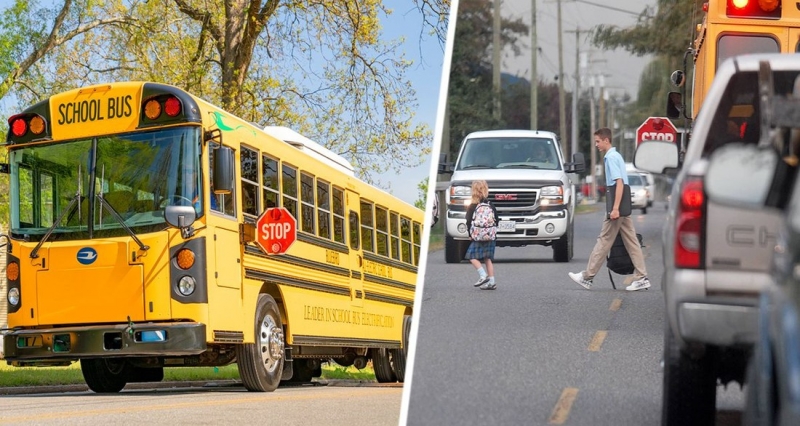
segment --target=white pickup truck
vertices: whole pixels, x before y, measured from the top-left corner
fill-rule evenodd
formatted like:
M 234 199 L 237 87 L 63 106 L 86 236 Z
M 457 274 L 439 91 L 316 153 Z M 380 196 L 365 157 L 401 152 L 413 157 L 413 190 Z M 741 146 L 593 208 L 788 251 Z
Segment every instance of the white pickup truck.
M 574 211 L 576 200 L 574 187 L 567 173 L 581 173 L 585 167 L 583 154 L 575 153 L 571 163 L 565 162 L 556 136 L 553 132 L 528 130 L 491 130 L 472 133 L 466 136 L 460 148 L 446 196 L 445 243 L 445 259 L 447 263 L 457 263 L 462 260 L 470 242 L 465 217 L 467 207 L 471 201 L 471 183 L 476 180 L 485 180 L 489 188 L 489 199 L 496 207 L 499 219 L 496 243 L 498 247 L 510 246 L 517 247 L 535 244 L 553 247 L 553 259 L 558 262 L 567 262 L 573 258 L 573 235 Z
M 662 423 L 666 425 L 714 424 L 717 385 L 732 382 L 744 383 L 746 367 L 757 333 L 758 294 L 770 283 L 770 267 L 778 241 L 778 230 L 783 218 L 777 209 L 753 209 L 707 197 L 705 180 L 711 155 L 721 147 L 733 144 L 755 145 L 775 136 L 771 126 L 762 126 L 763 110 L 759 88 L 759 67 L 769 65 L 772 93 L 762 99 L 790 95 L 800 71 L 800 61 L 796 55 L 776 54 L 734 56 L 720 65 L 693 127 L 691 142 L 686 150 L 682 165 L 676 144 L 660 142 L 643 142 L 637 150 L 634 160 L 635 167 L 656 173 L 677 172 L 663 235 L 664 273 L 661 281 L 666 307 Z M 758 200 L 759 195 L 746 184 L 738 184 L 736 188 L 744 199 Z M 735 170 L 745 183 L 756 176 L 742 167 Z

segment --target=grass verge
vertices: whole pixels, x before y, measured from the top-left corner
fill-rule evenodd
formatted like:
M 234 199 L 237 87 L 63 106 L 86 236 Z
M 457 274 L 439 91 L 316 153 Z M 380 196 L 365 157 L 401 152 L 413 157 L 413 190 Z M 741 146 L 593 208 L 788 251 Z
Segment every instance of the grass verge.
M 0 360 L 0 387 L 15 387 L 84 384 L 84 380 L 80 368 L 80 364 L 76 362 L 69 366 L 61 367 L 13 367 Z M 186 367 L 164 368 L 164 381 L 203 381 L 226 380 L 240 380 L 237 365 L 230 365 L 221 367 Z M 322 367 L 322 380 L 375 380 L 374 372 L 370 364 L 360 371 L 354 367 L 344 367 L 331 363 L 324 363 Z

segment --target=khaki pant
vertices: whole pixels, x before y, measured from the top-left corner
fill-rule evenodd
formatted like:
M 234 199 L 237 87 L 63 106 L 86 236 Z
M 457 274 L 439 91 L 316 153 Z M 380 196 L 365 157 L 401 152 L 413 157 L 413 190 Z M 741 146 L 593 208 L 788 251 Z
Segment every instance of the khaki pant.
M 642 251 L 638 241 L 631 217 L 627 216 L 613 220 L 606 218 L 603 223 L 601 231 L 597 239 L 597 242 L 591 253 L 587 267 L 583 274 L 585 279 L 589 280 L 593 279 L 603 265 L 618 233 L 621 233 L 624 244 L 630 256 L 635 269 L 634 274 L 634 279 L 637 280 L 647 276 L 646 268 Z

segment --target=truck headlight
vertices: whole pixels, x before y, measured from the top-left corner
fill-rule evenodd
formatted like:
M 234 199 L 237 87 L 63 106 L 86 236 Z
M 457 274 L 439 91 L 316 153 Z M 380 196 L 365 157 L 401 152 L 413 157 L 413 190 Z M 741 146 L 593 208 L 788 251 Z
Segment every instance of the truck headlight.
M 543 187 L 540 191 L 541 205 L 545 206 L 550 205 L 556 205 L 563 204 L 563 198 L 564 190 L 562 186 L 549 186 L 547 187 Z
M 461 204 L 468 205 L 471 200 L 471 187 L 467 186 L 450 186 L 448 193 L 448 204 Z

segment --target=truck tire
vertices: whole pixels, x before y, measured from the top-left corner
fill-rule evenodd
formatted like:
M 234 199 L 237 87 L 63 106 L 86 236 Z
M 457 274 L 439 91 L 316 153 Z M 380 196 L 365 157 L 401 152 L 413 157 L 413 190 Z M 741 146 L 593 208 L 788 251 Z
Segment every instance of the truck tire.
M 560 238 L 553 243 L 553 260 L 556 262 L 568 262 L 573 258 L 574 252 L 574 246 L 573 242 L 574 234 L 573 223 L 568 226 L 567 232 Z
M 682 425 L 709 425 L 715 423 L 716 411 L 716 374 L 714 368 L 714 351 L 708 347 L 702 357 L 695 359 L 680 349 L 671 331 L 666 327 L 665 334 L 662 409 L 662 426 Z
M 465 241 L 457 240 L 449 236 L 445 236 L 445 259 L 446 263 L 460 263 L 464 258 L 464 256 L 468 248 L 469 241 Z

